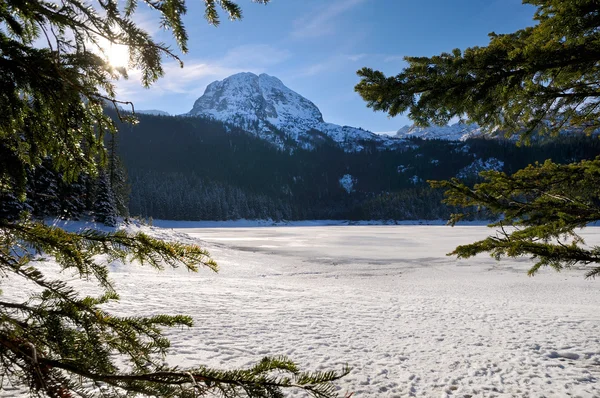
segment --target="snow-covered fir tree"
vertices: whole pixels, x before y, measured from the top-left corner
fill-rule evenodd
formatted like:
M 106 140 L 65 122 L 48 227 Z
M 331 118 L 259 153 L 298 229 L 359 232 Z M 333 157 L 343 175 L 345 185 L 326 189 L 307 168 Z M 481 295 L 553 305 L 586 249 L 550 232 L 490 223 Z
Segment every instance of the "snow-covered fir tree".
M 24 211 L 29 211 L 30 207 L 25 203 L 19 199 L 15 193 L 7 190 L 0 190 L 0 220 L 11 220 L 9 221 L 17 220 L 21 216 Z
M 60 218 L 67 219 L 78 220 L 86 210 L 86 201 L 88 193 L 86 180 L 89 176 L 81 174 L 78 179 L 70 183 L 66 183 L 62 178 L 62 175 L 59 175 L 60 181 L 59 185 L 60 207 L 59 214 Z
M 116 211 L 118 215 L 125 217 L 129 216 L 129 211 L 128 207 L 129 203 L 130 187 L 127 180 L 127 174 L 124 166 L 118 154 L 118 134 L 111 134 L 109 138 L 108 147 L 108 159 L 107 170 L 110 186 L 114 195 Z
M 96 185 L 96 192 L 95 201 L 93 209 L 94 217 L 95 221 L 103 223 L 108 226 L 115 226 L 117 222 L 117 207 L 114 192 L 113 192 L 107 172 L 103 170 L 99 174 Z
M 57 173 L 53 171 L 52 164 L 50 159 L 45 159 L 40 166 L 36 168 L 34 172 L 30 173 L 27 200 L 32 209 L 33 216 L 40 219 L 49 216 L 55 216 L 59 214 L 61 206 L 60 204 L 59 187 L 60 182 Z

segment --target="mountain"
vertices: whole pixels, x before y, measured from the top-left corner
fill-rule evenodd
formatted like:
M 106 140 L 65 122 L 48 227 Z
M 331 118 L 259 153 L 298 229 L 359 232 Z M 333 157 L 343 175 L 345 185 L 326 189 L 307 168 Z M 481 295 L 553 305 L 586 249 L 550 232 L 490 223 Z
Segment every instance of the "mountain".
M 194 104 L 187 116 L 209 117 L 241 128 L 281 148 L 298 147 L 306 149 L 312 149 L 325 140 L 331 140 L 348 152 L 362 151 L 366 144 L 374 145 L 378 148 L 383 148 L 403 145 L 404 141 L 391 137 L 383 137 L 362 129 L 348 126 L 342 126 L 325 122 L 321 113 L 317 106 L 309 100 L 285 86 L 278 78 L 264 74 L 257 75 L 247 72 L 233 75 L 223 80 L 214 82 L 208 85 L 204 93 Z
M 158 116 L 170 116 L 170 114 L 168 112 L 160 110 L 151 109 L 149 110 L 136 110 L 136 113 L 143 114 L 153 115 Z
M 414 125 L 412 126 L 405 126 L 398 130 L 395 137 L 402 138 L 416 137 L 426 139 L 438 139 L 450 141 L 464 141 L 469 138 L 479 137 L 483 135 L 480 128 L 477 124 L 467 124 L 459 122 L 451 125 L 443 126 L 418 127 Z

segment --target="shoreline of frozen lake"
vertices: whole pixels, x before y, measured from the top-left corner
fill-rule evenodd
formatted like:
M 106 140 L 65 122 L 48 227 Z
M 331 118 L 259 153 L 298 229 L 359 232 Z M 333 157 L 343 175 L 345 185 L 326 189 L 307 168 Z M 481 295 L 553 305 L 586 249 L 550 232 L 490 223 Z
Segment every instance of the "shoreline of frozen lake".
M 440 226 L 447 225 L 448 220 L 441 219 L 431 220 L 361 220 L 357 221 L 349 220 L 330 220 L 326 219 L 320 220 L 285 220 L 277 221 L 269 219 L 260 219 L 256 220 L 246 219 L 211 221 L 188 221 L 170 220 L 154 219 L 151 224 L 157 227 L 175 229 L 204 228 L 243 228 L 266 227 L 314 227 L 337 226 L 393 226 L 402 225 L 406 226 L 417 225 L 425 225 Z M 459 225 L 464 226 L 484 226 L 492 222 L 491 221 L 481 220 L 475 221 L 461 221 Z

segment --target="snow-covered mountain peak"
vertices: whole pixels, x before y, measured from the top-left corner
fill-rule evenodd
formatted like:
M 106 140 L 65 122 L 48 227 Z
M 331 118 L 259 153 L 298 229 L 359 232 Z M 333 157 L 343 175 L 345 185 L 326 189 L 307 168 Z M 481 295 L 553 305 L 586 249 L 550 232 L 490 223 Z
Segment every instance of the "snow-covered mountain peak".
M 323 119 L 320 111 L 313 103 L 285 86 L 280 80 L 275 77 L 264 74 L 257 75 L 249 72 L 243 72 L 231 76 L 223 80 L 214 82 L 208 85 L 203 96 L 196 101 L 189 115 L 198 116 L 209 116 L 238 125 L 243 128 L 249 129 L 253 132 L 259 133 L 269 129 L 264 124 L 268 122 L 278 129 L 293 136 L 301 132 L 305 126 L 311 126 L 317 123 L 322 123 Z
M 325 122 L 319 108 L 312 102 L 289 88 L 278 78 L 265 74 L 258 75 L 248 72 L 242 72 L 209 84 L 204 93 L 195 103 L 188 116 L 210 117 L 239 127 L 282 148 L 287 147 L 291 141 L 301 147 L 310 149 L 327 137 L 336 142 L 346 150 L 359 151 L 363 147 L 361 141 L 373 141 L 382 146 L 395 145 L 403 141 L 395 139 L 382 137 L 361 129 L 345 126 L 344 127 Z

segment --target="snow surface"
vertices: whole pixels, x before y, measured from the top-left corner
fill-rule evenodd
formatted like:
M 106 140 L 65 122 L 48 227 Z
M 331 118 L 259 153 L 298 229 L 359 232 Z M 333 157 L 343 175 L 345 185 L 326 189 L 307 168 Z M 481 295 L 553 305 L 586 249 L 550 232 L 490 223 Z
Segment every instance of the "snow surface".
M 419 137 L 425 139 L 437 139 L 453 141 L 464 141 L 469 138 L 477 137 L 483 135 L 480 127 L 476 124 L 459 123 L 443 126 L 437 126 L 419 127 L 414 125 L 410 126 L 407 125 L 401 128 L 397 131 L 395 136 L 399 138 Z
M 243 72 L 231 76 L 221 81 L 215 81 L 208 85 L 204 93 L 195 103 L 191 111 L 185 115 L 208 117 L 235 125 L 264 139 L 283 149 L 287 146 L 286 139 L 290 139 L 302 148 L 313 149 L 318 142 L 323 140 L 323 135 L 330 138 L 347 151 L 361 151 L 363 147 L 361 141 L 375 142 L 380 148 L 404 145 L 404 141 L 396 138 L 383 137 L 363 129 L 326 123 L 318 107 L 309 100 L 285 86 L 278 78 L 264 74 L 256 75 L 249 72 Z
M 494 231 L 481 226 L 304 226 L 237 228 L 193 228 L 200 223 L 175 223 L 171 226 L 189 226 L 181 229 L 141 228 L 157 236 L 191 242 L 197 240 L 210 251 L 222 269 L 218 275 L 205 270 L 195 274 L 179 269 L 160 272 L 145 267 L 116 263 L 111 264 L 112 275 L 122 299 L 113 309 L 122 314 L 149 315 L 159 313 L 191 314 L 196 322 L 192 329 L 173 329 L 167 333 L 173 344 L 169 363 L 189 366 L 200 363 L 223 368 L 251 365 L 266 355 L 286 354 L 308 369 L 338 369 L 347 362 L 354 369 L 339 385 L 341 394 L 353 392 L 356 397 L 600 397 L 600 313 L 600 281 L 584 280 L 582 270 L 570 270 L 559 273 L 547 270 L 532 278 L 526 276 L 530 260 L 505 260 L 497 262 L 485 255 L 464 261 L 444 255 L 457 245 L 480 239 Z M 4 298 L 21 296 L 23 287 L 6 278 L 3 283 Z M 582 234 L 589 244 L 600 244 L 600 228 L 589 227 Z M 17 396 L 5 386 L 1 396 Z M 289 396 L 304 396 L 290 391 Z
M 491 132 L 485 133 L 481 127 L 475 123 L 467 123 L 460 122 L 443 126 L 435 126 L 421 127 L 414 125 L 406 125 L 399 129 L 393 136 L 399 138 L 404 138 L 417 137 L 425 139 L 436 139 L 452 141 L 464 141 L 470 138 L 482 137 L 497 138 L 504 138 L 502 132 L 498 130 Z M 565 126 L 560 133 L 561 135 L 582 134 L 583 132 L 581 128 L 570 126 Z M 508 139 L 514 141 L 518 141 L 518 134 Z M 545 120 L 545 124 L 550 128 L 550 123 Z M 593 133 L 596 134 L 600 133 L 600 130 Z
M 349 194 L 354 191 L 354 184 L 356 183 L 356 179 L 351 175 L 350 174 L 346 174 L 340 178 L 339 181 L 340 186 Z
M 409 165 L 398 165 L 397 168 L 397 172 L 399 173 L 403 173 L 411 169 L 413 167 Z
M 136 110 L 136 113 L 143 114 L 153 115 L 158 116 L 170 116 L 170 114 L 168 112 L 160 110 L 152 109 L 148 109 L 150 110 Z
M 414 175 L 408 180 L 414 185 L 415 185 L 423 182 L 422 177 L 421 179 L 418 175 Z
M 504 162 L 494 157 L 491 157 L 485 160 L 477 159 L 467 166 L 462 169 L 457 173 L 456 177 L 461 178 L 466 178 L 478 175 L 482 171 L 488 171 L 492 170 L 497 171 L 501 171 L 504 167 Z

